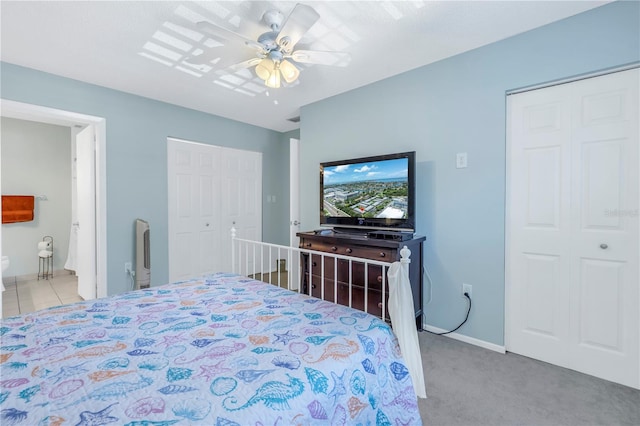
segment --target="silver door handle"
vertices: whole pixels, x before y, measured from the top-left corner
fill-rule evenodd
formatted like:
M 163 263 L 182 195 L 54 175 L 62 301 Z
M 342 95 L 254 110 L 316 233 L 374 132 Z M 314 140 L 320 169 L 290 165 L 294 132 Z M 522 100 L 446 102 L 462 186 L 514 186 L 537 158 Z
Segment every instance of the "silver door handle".
M 603 249 L 607 249 L 608 247 L 608 245 L 604 243 L 602 243 L 601 245 L 600 243 L 600 248 Z

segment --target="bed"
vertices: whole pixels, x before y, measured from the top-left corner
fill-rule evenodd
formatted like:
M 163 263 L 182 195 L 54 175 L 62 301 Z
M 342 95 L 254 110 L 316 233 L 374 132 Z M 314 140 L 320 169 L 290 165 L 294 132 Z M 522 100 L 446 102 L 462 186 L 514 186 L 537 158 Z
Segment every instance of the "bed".
M 213 274 L 205 277 L 127 293 L 103 299 L 76 303 L 2 320 L 0 331 L 0 425 L 171 425 L 176 424 L 219 425 L 257 425 L 374 424 L 379 425 L 422 424 L 411 378 L 400 352 L 397 339 L 386 322 L 369 314 L 236 274 Z

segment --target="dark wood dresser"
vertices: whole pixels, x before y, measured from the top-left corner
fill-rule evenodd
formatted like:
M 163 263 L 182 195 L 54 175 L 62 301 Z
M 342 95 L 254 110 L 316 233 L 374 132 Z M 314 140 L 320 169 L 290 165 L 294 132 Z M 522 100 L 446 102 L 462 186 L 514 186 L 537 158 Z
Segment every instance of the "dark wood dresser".
M 367 312 L 382 318 L 382 266 L 368 264 L 366 275 L 364 263 L 339 258 L 335 266 L 333 258 L 324 257 L 324 282 L 322 282 L 322 256 L 309 254 L 303 253 L 301 258 L 303 275 L 302 284 L 304 293 L 309 294 L 309 282 L 311 282 L 311 295 L 345 305 L 349 305 L 349 263 L 352 264 L 351 288 L 352 302 L 351 306 L 364 311 L 365 302 L 365 274 L 367 282 L 366 297 Z M 406 245 L 411 251 L 409 273 L 413 296 L 414 309 L 417 329 L 422 330 L 423 270 L 423 248 L 424 236 L 415 236 L 408 240 L 402 241 L 390 239 L 373 239 L 368 237 L 366 233 L 350 233 L 322 230 L 322 232 L 316 231 L 297 233 L 300 240 L 300 248 L 316 251 L 387 262 L 400 261 L 400 250 Z M 385 308 L 388 303 L 388 278 L 386 278 L 385 303 Z M 387 310 L 385 317 L 388 321 L 389 315 Z

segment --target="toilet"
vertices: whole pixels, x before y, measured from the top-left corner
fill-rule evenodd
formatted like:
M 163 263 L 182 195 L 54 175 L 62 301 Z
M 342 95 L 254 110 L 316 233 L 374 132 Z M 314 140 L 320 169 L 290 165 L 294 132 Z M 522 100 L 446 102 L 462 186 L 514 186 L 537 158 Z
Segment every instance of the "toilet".
M 3 272 L 9 267 L 10 263 L 9 257 L 7 256 L 2 256 L 2 272 Z

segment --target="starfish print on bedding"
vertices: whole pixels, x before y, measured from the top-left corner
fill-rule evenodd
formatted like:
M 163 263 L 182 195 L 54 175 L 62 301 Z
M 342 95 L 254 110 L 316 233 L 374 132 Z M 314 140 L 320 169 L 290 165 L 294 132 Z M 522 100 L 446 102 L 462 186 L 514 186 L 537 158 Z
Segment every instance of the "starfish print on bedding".
M 378 337 L 377 340 L 378 348 L 375 355 L 377 358 L 379 363 L 382 363 L 382 361 L 388 358 L 388 353 L 386 349 L 386 347 L 387 339 L 382 340 Z
M 137 323 L 143 323 L 149 321 L 154 320 L 154 315 L 150 314 L 137 314 Z
M 342 375 L 338 376 L 335 372 L 332 371 L 331 374 L 334 384 L 333 388 L 328 395 L 328 397 L 334 397 L 334 405 L 336 404 L 339 397 L 346 394 L 346 387 L 344 383 L 344 378 L 346 371 L 344 369 Z
M 204 377 L 208 381 L 212 380 L 215 377 L 222 373 L 232 371 L 230 368 L 220 366 L 226 361 L 221 359 L 217 364 L 213 365 L 201 365 L 199 374 L 194 377 Z
M 103 409 L 97 412 L 84 411 L 80 413 L 80 422 L 75 426 L 91 426 L 104 425 L 110 423 L 117 422 L 120 418 L 108 416 L 109 412 L 113 406 L 118 403 L 114 403 Z
M 281 342 L 286 346 L 290 340 L 292 340 L 301 337 L 296 335 L 291 335 L 291 330 L 286 331 L 288 332 L 282 334 L 276 333 L 274 333 L 274 336 L 276 336 L 276 340 L 273 341 L 274 344 L 280 342 Z
M 344 315 L 344 311 L 340 309 L 333 309 L 325 313 L 325 318 L 337 319 Z
M 176 343 L 182 342 L 182 341 L 186 340 L 183 336 L 184 332 L 179 334 L 171 336 L 163 336 L 163 341 L 158 343 L 158 345 L 165 345 L 165 349 L 171 346 Z

